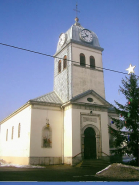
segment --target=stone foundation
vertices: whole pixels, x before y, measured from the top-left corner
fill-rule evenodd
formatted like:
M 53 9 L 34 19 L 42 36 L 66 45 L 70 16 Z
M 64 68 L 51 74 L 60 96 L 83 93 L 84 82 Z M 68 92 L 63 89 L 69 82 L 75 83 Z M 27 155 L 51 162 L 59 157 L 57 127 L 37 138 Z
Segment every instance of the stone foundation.
M 30 164 L 33 165 L 51 165 L 62 164 L 62 158 L 60 157 L 30 157 Z
M 72 157 L 64 157 L 64 164 L 68 164 L 72 165 Z
M 73 166 L 81 162 L 82 161 L 82 157 L 80 156 L 74 158 L 70 157 L 64 157 L 64 164 L 68 164 Z

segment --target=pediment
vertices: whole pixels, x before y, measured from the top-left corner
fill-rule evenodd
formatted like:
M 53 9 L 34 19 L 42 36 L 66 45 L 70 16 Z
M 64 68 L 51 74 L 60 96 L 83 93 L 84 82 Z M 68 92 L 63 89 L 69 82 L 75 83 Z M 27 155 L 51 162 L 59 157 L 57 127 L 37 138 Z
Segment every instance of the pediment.
M 69 101 L 75 103 L 90 104 L 94 105 L 107 106 L 111 106 L 109 102 L 108 102 L 98 94 L 94 91 L 93 90 L 89 90 L 76 96 Z

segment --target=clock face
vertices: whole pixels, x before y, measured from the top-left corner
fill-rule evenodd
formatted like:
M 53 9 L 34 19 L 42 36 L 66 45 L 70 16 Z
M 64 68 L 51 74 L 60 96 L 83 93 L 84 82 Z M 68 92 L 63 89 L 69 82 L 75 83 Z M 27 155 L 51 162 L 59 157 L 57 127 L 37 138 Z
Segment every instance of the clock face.
M 92 35 L 91 31 L 88 30 L 88 29 L 84 29 L 80 32 L 80 36 L 81 40 L 82 40 L 86 42 L 91 43 L 93 39 L 93 35 Z
M 58 44 L 61 46 L 63 46 L 66 40 L 66 35 L 63 33 L 62 33 L 59 38 L 59 40 Z

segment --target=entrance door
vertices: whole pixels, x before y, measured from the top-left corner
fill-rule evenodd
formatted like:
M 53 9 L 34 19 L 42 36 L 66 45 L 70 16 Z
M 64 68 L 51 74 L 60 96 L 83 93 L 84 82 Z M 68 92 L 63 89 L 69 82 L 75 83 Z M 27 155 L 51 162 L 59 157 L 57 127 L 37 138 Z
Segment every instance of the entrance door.
M 84 136 L 84 158 L 87 159 L 95 159 L 96 157 L 96 141 L 95 132 L 93 128 L 89 127 L 85 129 L 84 134 L 85 138 Z

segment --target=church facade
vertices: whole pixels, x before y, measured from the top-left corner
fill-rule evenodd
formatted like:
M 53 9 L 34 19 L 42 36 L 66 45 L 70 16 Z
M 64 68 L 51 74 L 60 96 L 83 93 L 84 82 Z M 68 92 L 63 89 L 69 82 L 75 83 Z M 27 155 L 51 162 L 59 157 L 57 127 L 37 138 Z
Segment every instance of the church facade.
M 56 52 L 54 56 L 54 91 L 34 99 L 30 100 L 24 105 L 16 111 L 0 122 L 0 158 L 8 162 L 15 164 L 42 164 L 46 165 L 51 164 L 66 164 L 75 165 L 84 159 L 89 159 L 93 158 L 98 159 L 109 159 L 110 152 L 109 141 L 108 125 L 111 121 L 109 116 L 115 117 L 115 113 L 112 111 L 111 106 L 105 99 L 105 93 L 103 72 L 102 55 L 103 48 L 100 47 L 97 35 L 93 32 L 82 27 L 79 23 L 76 17 L 75 22 L 66 33 L 62 33 L 59 38 Z

